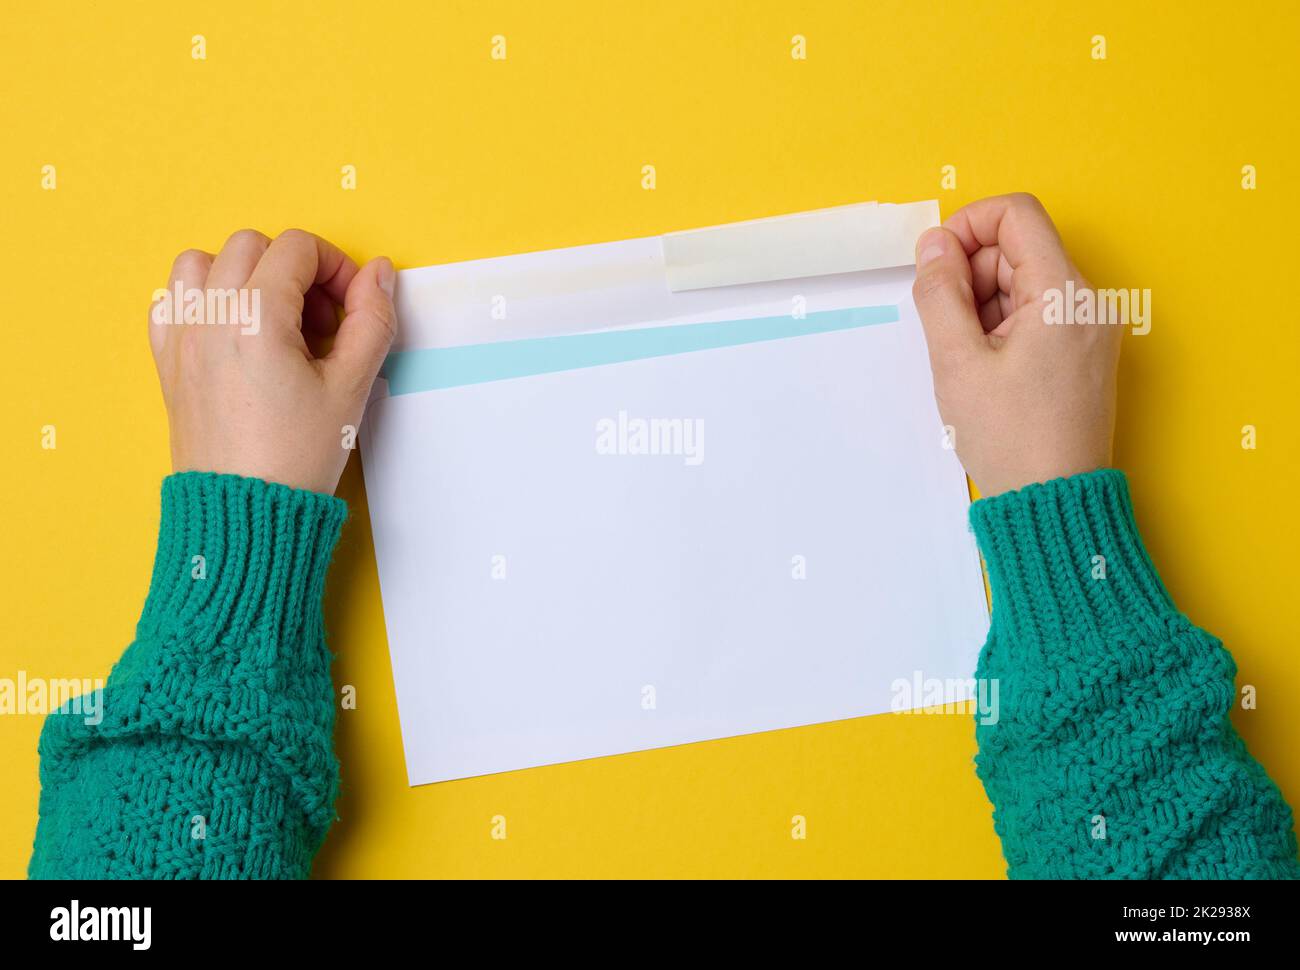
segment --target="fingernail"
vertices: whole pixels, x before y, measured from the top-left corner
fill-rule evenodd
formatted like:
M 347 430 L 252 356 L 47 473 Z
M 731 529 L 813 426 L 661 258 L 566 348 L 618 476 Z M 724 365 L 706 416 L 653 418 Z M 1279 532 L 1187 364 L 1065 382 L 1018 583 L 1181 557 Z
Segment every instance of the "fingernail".
M 385 257 L 380 259 L 378 270 L 378 282 L 380 287 L 390 298 L 393 296 L 395 288 L 395 270 L 391 262 L 388 258 Z
M 917 261 L 918 268 L 927 264 L 943 255 L 946 243 L 946 234 L 940 229 L 926 230 L 918 240 L 917 247 L 918 254 Z

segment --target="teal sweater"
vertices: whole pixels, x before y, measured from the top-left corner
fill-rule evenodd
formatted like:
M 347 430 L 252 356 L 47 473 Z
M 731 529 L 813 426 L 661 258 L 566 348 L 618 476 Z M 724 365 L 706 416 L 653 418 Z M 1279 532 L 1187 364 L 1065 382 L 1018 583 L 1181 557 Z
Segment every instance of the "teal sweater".
M 99 724 L 67 711 L 48 717 L 40 741 L 42 790 L 31 877 L 304 878 L 332 819 L 339 772 L 332 745 L 334 702 L 320 609 L 325 573 L 347 509 L 339 499 L 234 476 L 187 473 L 164 480 L 158 549 L 151 586 L 135 639 L 107 679 Z M 989 568 L 995 615 L 977 675 L 1000 680 L 998 723 L 977 726 L 977 770 L 995 807 L 994 817 L 1012 877 L 1294 877 L 1300 875 L 1290 809 L 1229 724 L 1235 666 L 1218 642 L 1177 613 L 1141 546 L 1122 474 L 1100 471 L 977 502 L 970 515 Z M 1105 578 L 1094 578 L 1096 555 L 1104 558 Z
M 988 569 L 993 607 L 992 628 L 977 665 L 977 678 L 998 680 L 1000 708 L 996 724 L 977 723 L 977 771 L 994 806 L 994 820 L 1012 878 L 1300 878 L 1291 809 L 1230 724 L 1236 666 L 1220 642 L 1178 613 L 1140 542 L 1124 476 L 1116 470 L 1100 470 L 975 502 L 970 517 Z
M 191 473 L 169 476 L 163 483 L 160 533 L 150 589 L 134 640 L 106 680 L 98 725 L 73 712 L 47 716 L 40 740 L 40 817 L 29 875 L 38 878 L 304 878 L 334 816 L 338 769 L 333 749 L 334 701 L 320 607 L 328 564 L 347 510 L 345 503 L 332 497 L 234 476 Z

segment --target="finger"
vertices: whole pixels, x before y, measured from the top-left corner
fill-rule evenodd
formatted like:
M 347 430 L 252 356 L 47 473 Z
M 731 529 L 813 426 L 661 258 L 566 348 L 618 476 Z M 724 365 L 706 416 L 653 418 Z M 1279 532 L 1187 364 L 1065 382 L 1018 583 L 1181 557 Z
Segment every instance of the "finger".
M 207 289 L 239 289 L 245 286 L 266 249 L 271 241 L 263 233 L 250 229 L 243 229 L 232 234 L 214 259 L 205 284 Z
M 999 292 L 999 264 L 1004 261 L 1000 250 L 996 245 L 981 248 L 969 257 L 971 266 L 976 303 L 983 304 Z
M 280 234 L 267 248 L 250 279 L 249 285 L 261 291 L 263 307 L 272 322 L 282 317 L 290 318 L 295 326 L 300 326 L 307 292 L 315 285 L 337 304 L 343 304 L 348 287 L 358 272 L 356 264 L 334 245 L 316 235 L 292 228 Z
M 997 245 L 981 247 L 970 259 L 973 281 L 974 299 L 979 308 L 978 314 L 981 325 L 986 333 L 990 333 L 1003 323 L 1013 310 L 1010 292 L 1012 285 L 1012 269 Z
M 957 360 L 987 348 L 974 297 L 971 266 L 959 239 L 946 228 L 934 228 L 923 234 L 917 243 L 918 263 L 913 295 L 922 324 L 935 372 Z
M 967 205 L 951 215 L 943 224 L 961 240 L 968 257 L 983 246 L 999 246 L 1013 269 L 1018 268 L 1027 256 L 1040 250 L 1051 249 L 1065 251 L 1052 220 L 1039 200 L 1029 193 L 1016 193 L 981 199 Z
M 996 246 L 1006 261 L 1008 273 L 998 267 L 999 287 L 1012 295 L 1015 306 L 1042 294 L 1033 291 L 1040 286 L 1052 285 L 1069 274 L 1071 265 L 1054 223 L 1039 200 L 1026 192 L 979 200 L 960 209 L 944 223 L 961 241 L 964 250 L 972 259 L 981 248 Z M 1026 270 L 1024 277 L 1016 278 L 1016 271 Z M 1026 287 L 1022 280 L 1032 285 Z
M 179 254 L 172 264 L 167 285 L 168 295 L 162 299 L 156 300 L 151 304 L 149 337 L 151 349 L 156 359 L 163 349 L 171 324 L 181 322 L 180 314 L 181 308 L 176 303 L 176 290 L 179 283 L 182 294 L 189 290 L 202 290 L 213 262 L 212 254 L 196 249 L 190 249 Z
M 357 394 L 364 402 L 396 335 L 397 322 L 393 299 L 395 272 L 391 262 L 385 257 L 373 259 L 356 273 L 345 295 L 345 317 L 339 326 L 333 347 L 325 360 L 325 373 L 335 377 L 350 393 Z
M 340 323 L 338 312 L 340 306 L 332 300 L 321 287 L 312 286 L 305 295 L 303 314 L 303 327 L 304 335 L 310 335 L 320 338 L 334 336 Z
M 995 294 L 980 305 L 978 315 L 980 323 L 984 331 L 988 333 L 996 329 L 1005 319 L 1001 302 L 1007 298 L 1003 294 Z

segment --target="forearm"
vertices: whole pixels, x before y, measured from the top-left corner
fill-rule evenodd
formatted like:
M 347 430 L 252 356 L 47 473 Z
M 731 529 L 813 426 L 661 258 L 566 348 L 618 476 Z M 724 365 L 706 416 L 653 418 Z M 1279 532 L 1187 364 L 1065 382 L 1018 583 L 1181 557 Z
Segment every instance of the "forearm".
M 320 607 L 325 575 L 347 508 L 329 496 L 232 476 L 192 473 L 170 476 L 163 484 L 159 541 L 151 587 L 135 638 L 104 685 L 102 722 L 91 724 L 73 714 L 52 714 L 42 731 L 40 819 L 29 874 L 36 878 L 303 878 L 332 820 L 338 773 L 332 745 L 334 706 Z
M 1177 612 L 1141 545 L 1122 473 L 1105 469 L 977 502 L 970 516 L 989 570 L 993 604 L 992 630 L 979 660 L 978 677 L 998 680 L 1000 705 L 997 722 L 977 724 L 977 769 L 995 809 L 995 821 L 1012 878 L 1300 878 L 1291 809 L 1230 724 L 1236 667 L 1221 643 Z

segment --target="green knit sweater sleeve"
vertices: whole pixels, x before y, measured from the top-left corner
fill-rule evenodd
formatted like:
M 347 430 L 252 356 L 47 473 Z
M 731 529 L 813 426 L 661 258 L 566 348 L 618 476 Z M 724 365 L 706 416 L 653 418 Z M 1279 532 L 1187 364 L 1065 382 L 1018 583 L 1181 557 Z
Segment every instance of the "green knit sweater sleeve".
M 40 738 L 40 816 L 28 874 L 34 878 L 304 878 L 332 820 L 338 773 L 332 742 L 334 702 L 320 606 L 328 564 L 346 513 L 346 503 L 329 496 L 231 475 L 185 472 L 163 482 L 160 531 L 151 585 L 134 641 L 115 665 L 104 686 L 99 719 L 66 710 L 48 715 Z
M 1156 573 L 1137 532 L 1125 477 L 1108 469 L 1030 487 L 974 503 L 970 518 L 988 569 L 993 605 L 992 625 L 976 676 L 998 683 L 998 716 L 977 718 L 977 770 L 994 808 L 994 818 L 1011 878 L 1300 878 L 1291 810 L 1260 764 L 1252 758 L 1228 718 L 1235 701 L 1235 663 L 1219 641 L 1178 612 Z

